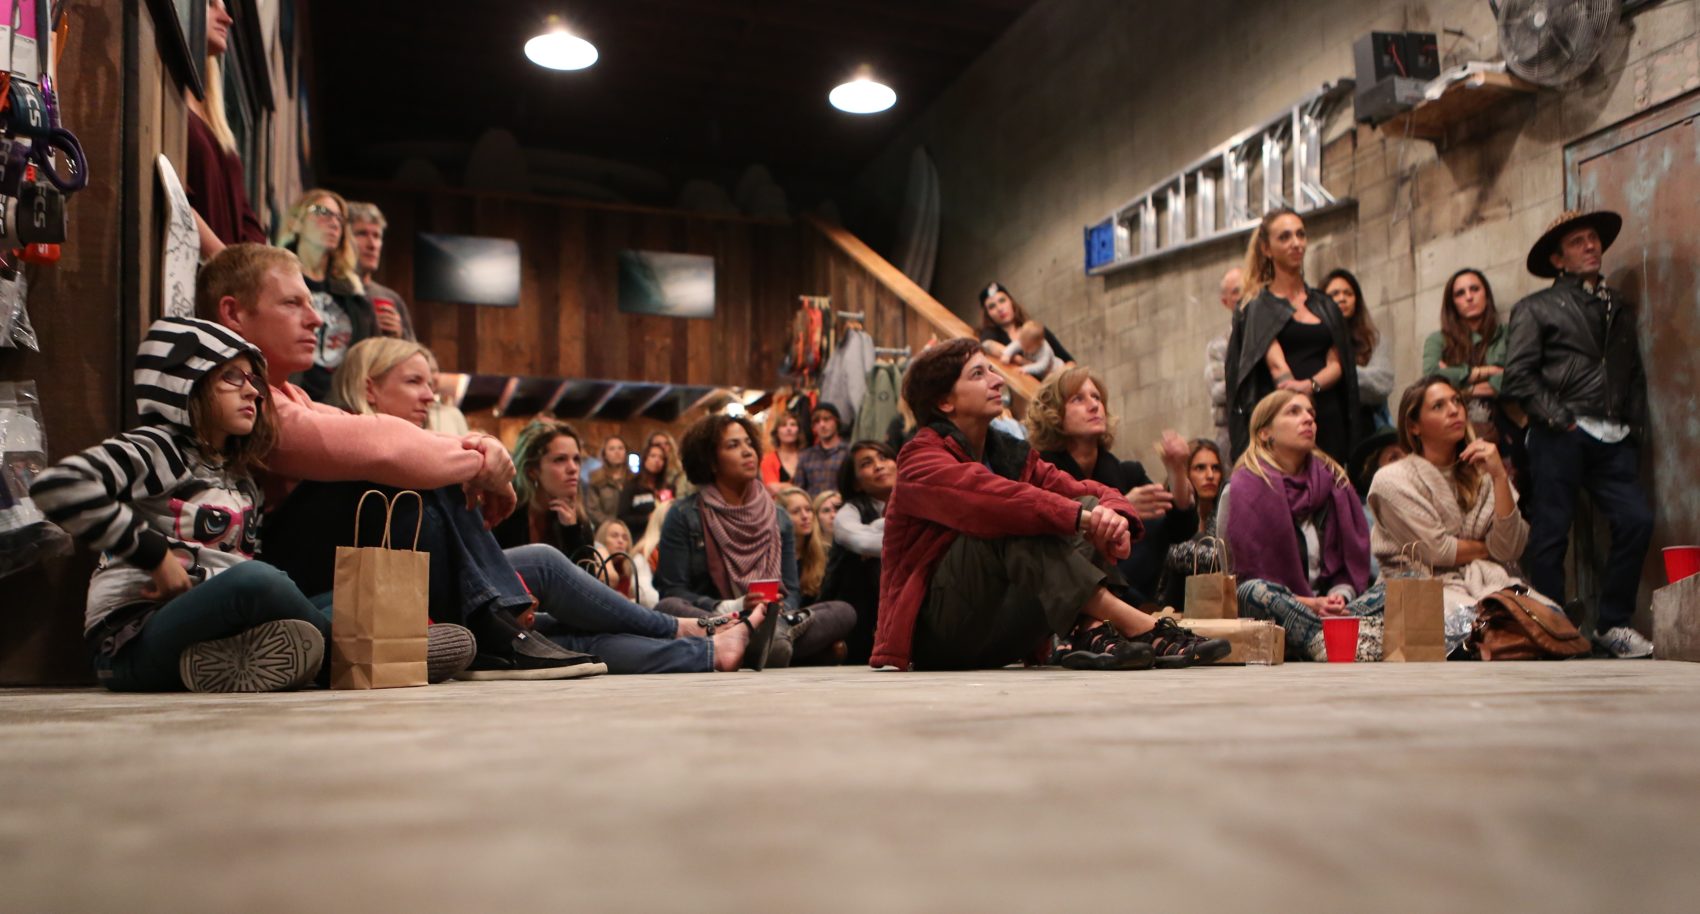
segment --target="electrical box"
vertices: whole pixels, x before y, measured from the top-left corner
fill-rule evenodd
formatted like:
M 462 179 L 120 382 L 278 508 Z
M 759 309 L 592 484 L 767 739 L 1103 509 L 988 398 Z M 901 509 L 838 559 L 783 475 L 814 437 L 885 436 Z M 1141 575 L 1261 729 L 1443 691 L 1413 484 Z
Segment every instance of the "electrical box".
M 1439 75 L 1438 44 L 1434 33 L 1373 32 L 1359 38 L 1354 44 L 1355 81 L 1354 116 L 1358 122 L 1376 122 L 1388 119 L 1421 101 L 1424 86 Z

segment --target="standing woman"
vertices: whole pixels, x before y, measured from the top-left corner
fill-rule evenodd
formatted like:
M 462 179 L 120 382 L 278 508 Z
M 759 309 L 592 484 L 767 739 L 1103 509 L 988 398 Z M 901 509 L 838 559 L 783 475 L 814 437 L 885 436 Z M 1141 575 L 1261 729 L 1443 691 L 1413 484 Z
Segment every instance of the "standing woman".
M 772 493 L 776 494 L 789 487 L 798 467 L 798 459 L 805 445 L 801 424 L 795 415 L 788 412 L 780 416 L 772 432 L 774 450 L 764 455 L 761 467 L 762 479 Z
M 1321 620 L 1328 616 L 1361 616 L 1357 660 L 1380 660 L 1384 585 L 1370 586 L 1370 551 L 1368 525 L 1363 506 L 1344 469 L 1317 446 L 1317 422 L 1310 398 L 1296 391 L 1278 389 L 1258 404 L 1251 417 L 1250 440 L 1217 504 L 1218 527 L 1225 532 L 1234 571 L 1239 580 L 1238 599 L 1242 617 L 1272 619 L 1286 630 L 1288 656 L 1313 660 L 1326 659 Z
M 1430 334 L 1424 345 L 1423 368 L 1425 375 L 1442 375 L 1462 391 L 1469 421 L 1477 437 L 1497 443 L 1499 450 L 1513 461 L 1512 483 L 1527 478 L 1527 454 L 1522 445 L 1521 423 L 1508 414 L 1500 398 L 1507 353 L 1508 336 L 1498 314 L 1491 286 L 1481 271 L 1467 267 L 1452 275 L 1443 292 L 1440 330 Z
M 672 501 L 677 495 L 668 473 L 666 448 L 659 444 L 650 444 L 646 448 L 639 470 L 626 482 L 619 501 L 617 516 L 631 530 L 647 529 L 649 517 L 658 505 Z
M 1323 291 L 1335 304 L 1344 318 L 1353 341 L 1360 402 L 1358 432 L 1362 437 L 1393 426 L 1387 402 L 1393 391 L 1394 375 L 1390 345 L 1385 345 L 1364 301 L 1361 286 L 1354 274 L 1344 269 L 1337 269 L 1328 274 L 1322 286 Z
M 979 295 L 982 312 L 982 324 L 979 330 L 979 338 L 985 351 L 991 359 L 1003 360 L 1005 351 L 1021 326 L 1030 319 L 1026 312 L 1001 283 L 991 282 Z M 1050 345 L 1054 358 L 1067 366 L 1073 364 L 1074 359 L 1050 330 L 1045 329 L 1045 341 Z M 1028 362 L 1017 354 L 1008 364 L 1018 367 Z
M 352 346 L 378 334 L 375 312 L 358 275 L 357 257 L 349 234 L 346 230 L 347 203 L 340 195 L 322 188 L 307 191 L 292 209 L 278 245 L 297 254 L 306 284 L 323 323 L 317 328 L 317 346 L 312 367 L 291 379 L 316 400 L 323 400 L 330 389 L 330 378 Z
M 791 518 L 771 497 L 759 478 L 760 444 L 756 427 L 748 418 L 716 414 L 702 418 L 687 432 L 680 452 L 686 472 L 698 491 L 678 501 L 668 513 L 663 531 L 655 582 L 662 599 L 656 609 L 675 616 L 702 618 L 767 610 L 784 616 L 755 636 L 749 661 L 757 671 L 768 665 L 781 667 L 827 655 L 854 625 L 854 609 L 843 603 L 815 603 L 805 616 L 798 613 L 802 594 Z M 771 602 L 757 585 L 771 581 L 781 582 L 778 602 Z
M 856 609 L 858 623 L 847 639 L 848 663 L 866 663 L 871 654 L 878 618 L 879 584 L 885 525 L 885 510 L 896 482 L 896 454 L 883 442 L 865 440 L 854 443 L 839 475 L 838 488 L 846 497 L 836 516 L 831 533 L 824 598 L 846 601 Z
M 618 517 L 621 494 L 632 474 L 628 465 L 627 448 L 623 439 L 616 435 L 610 435 L 604 442 L 601 454 L 602 465 L 591 473 L 584 500 L 590 521 L 597 525 Z
M 545 420 L 530 423 L 519 435 L 514 454 L 516 473 L 514 482 L 519 508 L 492 531 L 503 549 L 534 543 L 551 545 L 570 558 L 594 542 L 594 527 L 588 517 L 581 495 L 580 463 L 582 456 L 582 440 L 572 426 L 564 422 Z
M 1243 270 L 1246 301 L 1235 321 L 1228 351 L 1231 452 L 1235 459 L 1247 449 L 1252 411 L 1275 389 L 1305 394 L 1315 405 L 1317 445 L 1337 463 L 1347 460 L 1358 431 L 1359 401 L 1355 347 L 1340 309 L 1320 290 L 1307 286 L 1302 275 L 1307 241 L 1304 222 L 1293 210 L 1283 207 L 1266 213 L 1250 240 Z
M 227 49 L 232 19 L 223 0 L 207 0 L 204 99 L 187 92 L 185 98 L 189 112 L 187 158 L 183 185 L 194 214 L 199 237 L 201 259 L 204 263 L 228 245 L 242 242 L 265 243 L 268 235 L 248 199 L 243 163 L 237 153 L 235 139 L 225 114 L 221 58 Z

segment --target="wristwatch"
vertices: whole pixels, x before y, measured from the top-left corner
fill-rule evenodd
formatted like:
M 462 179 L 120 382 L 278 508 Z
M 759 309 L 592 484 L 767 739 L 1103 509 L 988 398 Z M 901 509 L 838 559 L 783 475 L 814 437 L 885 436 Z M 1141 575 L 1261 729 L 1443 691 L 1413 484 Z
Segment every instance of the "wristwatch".
M 1313 376 L 1310 380 L 1311 387 L 1313 395 L 1321 392 L 1321 387 L 1317 380 Z

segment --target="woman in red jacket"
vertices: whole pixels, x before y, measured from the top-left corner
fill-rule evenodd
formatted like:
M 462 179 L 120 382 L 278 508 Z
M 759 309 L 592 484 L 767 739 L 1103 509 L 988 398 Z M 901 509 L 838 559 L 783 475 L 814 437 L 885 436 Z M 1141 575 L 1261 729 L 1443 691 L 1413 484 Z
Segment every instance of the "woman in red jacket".
M 1226 641 L 1201 639 L 1167 619 L 1157 620 L 1114 597 L 1105 587 L 1111 563 L 1127 556 L 1141 528 L 1133 508 L 1119 492 L 1094 482 L 1075 480 L 1042 460 L 1026 443 L 989 428 L 1002 411 L 1003 381 L 973 339 L 956 339 L 928 349 L 911 363 L 903 383 L 903 398 L 923 429 L 899 453 L 896 485 L 887 507 L 882 556 L 880 615 L 871 665 L 875 667 L 957 669 L 996 667 L 1039 654 L 1052 634 L 1068 642 L 1056 659 L 1065 667 L 1081 669 L 1132 669 L 1214 662 L 1229 653 Z

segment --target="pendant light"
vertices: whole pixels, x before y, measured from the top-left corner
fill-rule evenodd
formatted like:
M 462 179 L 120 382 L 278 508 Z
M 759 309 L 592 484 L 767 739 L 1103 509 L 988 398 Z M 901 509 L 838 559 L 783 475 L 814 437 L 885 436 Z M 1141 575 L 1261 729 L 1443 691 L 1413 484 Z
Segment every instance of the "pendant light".
M 552 15 L 546 18 L 544 32 L 530 39 L 524 46 L 525 56 L 535 64 L 552 70 L 571 71 L 586 69 L 595 63 L 599 57 L 598 51 L 593 44 L 569 31 L 560 17 Z
M 852 79 L 835 87 L 829 94 L 829 102 L 834 108 L 847 113 L 862 115 L 884 112 L 894 106 L 898 96 L 892 88 L 873 79 L 869 68 L 863 66 Z

